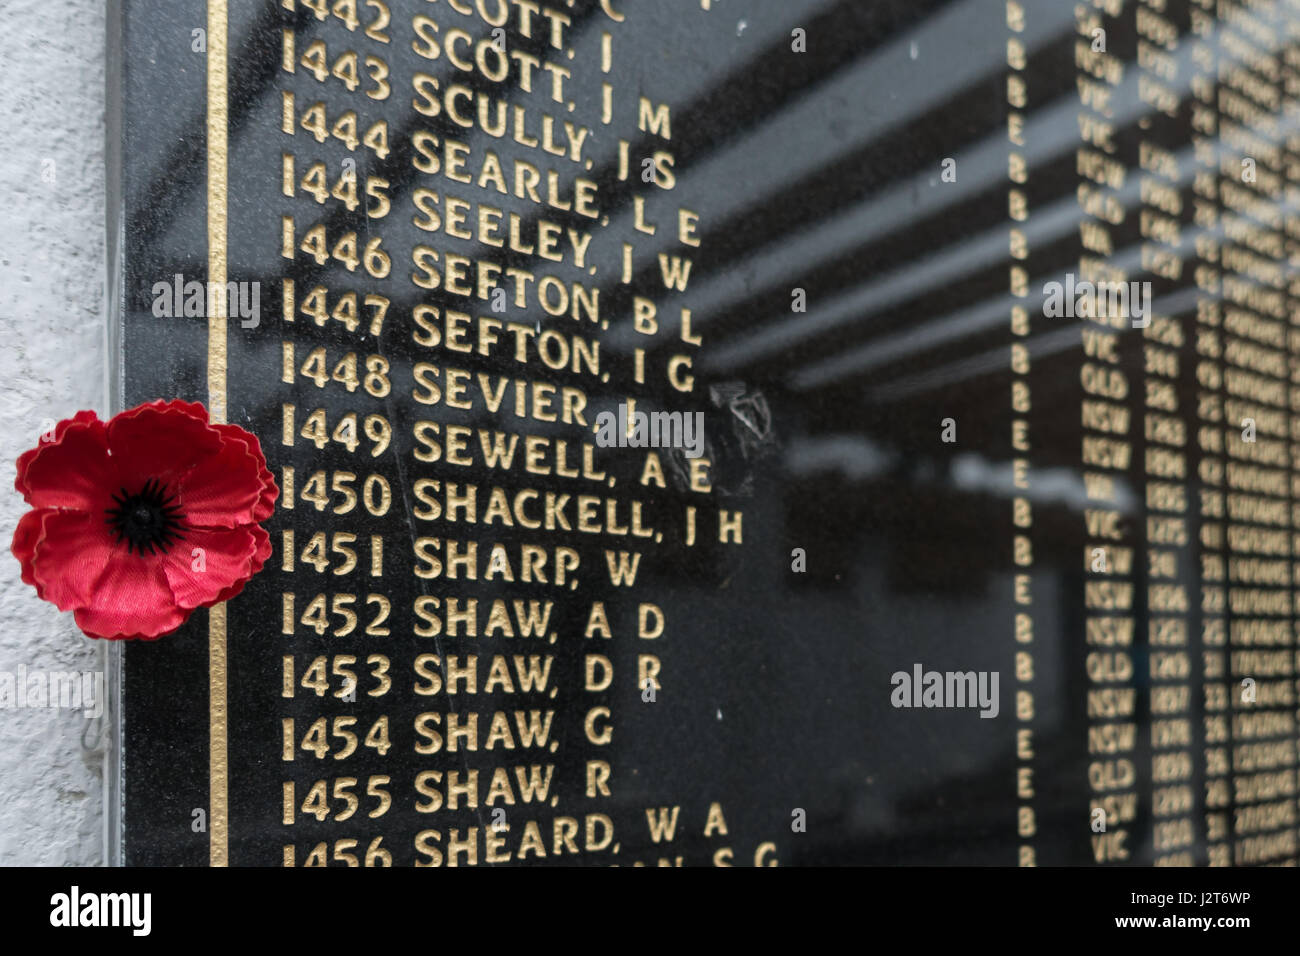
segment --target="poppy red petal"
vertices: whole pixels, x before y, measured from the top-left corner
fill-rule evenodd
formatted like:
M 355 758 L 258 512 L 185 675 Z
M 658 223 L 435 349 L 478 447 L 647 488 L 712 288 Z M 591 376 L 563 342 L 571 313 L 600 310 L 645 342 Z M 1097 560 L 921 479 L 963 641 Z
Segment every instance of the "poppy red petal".
M 263 485 L 262 493 L 257 504 L 254 509 L 254 521 L 259 523 L 269 518 L 274 513 L 274 506 L 279 494 L 279 488 L 269 470 L 263 469 L 262 477 Z
M 264 529 L 257 525 L 250 526 L 257 540 L 256 550 L 245 578 L 237 581 L 221 592 L 217 601 L 226 601 L 240 593 L 250 578 L 260 572 L 271 553 L 270 536 Z
M 250 454 L 254 456 L 259 464 L 259 479 L 261 483 L 261 493 L 258 501 L 253 510 L 252 521 L 260 523 L 270 517 L 274 510 L 274 504 L 280 492 L 272 474 L 265 464 L 265 458 L 258 438 L 250 432 L 232 424 L 216 424 L 212 426 L 220 432 L 226 440 L 242 442 L 248 446 Z
M 17 461 L 17 474 L 14 487 L 28 500 L 29 488 L 27 482 L 26 474 L 31 463 L 40 453 L 59 441 L 67 428 L 75 424 L 85 424 L 91 422 L 98 422 L 102 428 L 103 423 L 99 421 L 94 411 L 88 410 L 83 410 L 76 413 L 73 418 L 60 421 L 55 425 L 52 442 L 40 441 L 36 447 L 21 454 Z
M 115 544 L 92 515 L 71 511 L 45 511 L 43 532 L 35 547 L 33 578 L 39 595 L 64 610 L 73 610 L 79 627 L 90 636 L 113 639 L 140 636 L 159 636 L 179 626 L 187 615 L 176 606 L 161 566 L 161 556 L 133 556 L 124 561 L 125 547 Z
M 209 426 L 202 405 L 174 400 L 170 402 L 151 402 L 115 416 L 107 425 L 108 445 L 112 455 L 117 460 L 122 478 L 132 485 L 139 485 L 149 479 L 160 481 L 172 491 L 182 477 L 202 461 L 219 453 L 224 444 L 220 434 Z
M 169 586 L 177 604 L 187 610 L 216 603 L 233 587 L 240 589 L 253 572 L 252 566 L 260 546 L 256 530 L 265 538 L 267 533 L 256 526 L 229 529 L 192 529 L 187 532 L 183 547 L 174 548 L 163 565 Z M 202 549 L 202 556 L 193 554 L 196 549 Z M 196 567 L 202 557 L 201 570 Z
M 35 579 L 32 574 L 32 564 L 38 539 L 43 532 L 43 518 L 49 513 L 40 509 L 24 514 L 20 519 L 15 531 L 11 549 L 20 564 L 22 581 L 27 584 L 35 586 Z
M 144 409 L 153 409 L 165 412 L 170 415 L 181 414 L 200 422 L 209 423 L 210 415 L 201 402 L 191 402 L 180 399 L 156 399 L 119 414 L 115 418 L 138 413 Z
M 48 510 L 43 512 L 41 533 L 35 544 L 33 558 L 30 565 L 34 584 L 40 597 L 53 603 L 65 611 L 98 603 L 101 598 L 97 591 L 100 577 L 109 571 L 115 563 L 114 546 L 105 521 L 86 512 Z
M 111 504 L 111 493 L 117 490 L 117 466 L 109 457 L 106 428 L 91 412 L 89 419 L 64 421 L 56 429 L 56 440 L 25 453 L 19 460 L 15 485 L 30 505 L 39 508 L 65 508 L 98 513 Z
M 224 430 L 218 430 L 222 443 L 217 453 L 201 461 L 185 476 L 178 489 L 180 509 L 188 526 L 206 528 L 233 528 L 254 522 L 261 505 L 264 486 L 262 476 L 266 472 L 259 450 L 256 456 L 245 439 Z
M 134 609 L 117 605 L 80 608 L 75 611 L 74 618 L 79 628 L 89 637 L 112 640 L 134 639 L 153 640 L 175 631 L 192 613 L 164 600 Z

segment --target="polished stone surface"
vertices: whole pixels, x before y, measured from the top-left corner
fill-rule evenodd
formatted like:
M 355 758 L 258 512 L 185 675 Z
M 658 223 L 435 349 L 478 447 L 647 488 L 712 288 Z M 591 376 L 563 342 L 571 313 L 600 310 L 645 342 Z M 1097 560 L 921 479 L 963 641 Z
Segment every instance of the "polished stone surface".
M 551 102 L 549 75 L 528 93 L 420 56 L 415 16 L 432 16 L 442 45 L 456 26 L 490 44 L 490 24 L 441 4 L 393 2 L 390 44 L 273 2 L 231 5 L 228 277 L 261 284 L 260 324 L 228 326 L 228 418 L 258 433 L 277 478 L 293 467 L 300 499 L 268 523 L 276 549 L 268 568 L 228 607 L 230 863 L 279 866 L 290 844 L 300 866 L 318 843 L 382 836 L 396 866 L 421 862 L 417 834 L 478 828 L 477 863 L 488 862 L 494 807 L 506 810 L 505 854 L 516 856 L 526 821 L 537 821 L 548 863 L 714 862 L 850 863 L 1015 865 L 1029 846 L 1043 865 L 1099 862 L 1091 801 L 1115 792 L 1135 795 L 1119 862 L 1149 863 L 1178 848 L 1207 863 L 1207 765 L 1202 659 L 1199 445 L 1184 447 L 1188 545 L 1170 548 L 1147 539 L 1144 419 L 1149 335 L 1130 329 L 1111 339 L 1127 388 L 1129 461 L 1108 507 L 1085 497 L 1080 408 L 1086 400 L 1084 322 L 1044 317 L 1038 287 L 1096 257 L 1140 277 L 1139 164 L 1145 143 L 1179 154 L 1182 277 L 1155 281 L 1156 310 L 1182 329 L 1173 414 L 1196 436 L 1199 401 L 1193 195 L 1192 5 L 1173 2 L 1163 16 L 1177 26 L 1183 96 L 1171 117 L 1141 103 L 1134 6 L 1106 20 L 1110 54 L 1127 72 L 1107 107 L 1113 159 L 1128 171 L 1110 255 L 1083 248 L 1079 161 L 1082 106 L 1074 4 L 1026 3 L 1024 30 L 1010 30 L 1001 4 L 785 0 L 627 5 L 619 24 L 592 2 L 574 3 L 564 36 L 573 58 L 511 28 L 507 48 L 566 67 L 571 110 Z M 206 276 L 204 56 L 190 50 L 202 3 L 126 0 L 122 66 L 123 396 L 126 406 L 162 395 L 207 400 L 208 329 L 200 319 L 158 319 L 151 311 L 154 282 Z M 689 490 L 690 460 L 679 449 L 662 455 L 668 488 L 641 487 L 643 454 L 598 447 L 595 462 L 617 485 L 486 468 L 470 435 L 471 467 L 418 461 L 417 423 L 495 430 L 577 444 L 593 439 L 578 426 L 416 402 L 418 362 L 453 368 L 583 388 L 594 414 L 634 395 L 643 407 L 703 412 L 713 491 Z M 125 858 L 131 863 L 205 865 L 210 834 L 191 830 L 192 809 L 209 806 L 207 616 L 200 613 L 174 637 L 126 649 L 124 675 Z M 534 298 L 498 319 L 598 340 L 608 380 L 513 359 L 414 342 L 421 305 L 493 317 L 488 301 L 415 286 L 417 245 L 596 287 L 608 326 L 545 313 Z M 1173 582 L 1186 588 L 1186 755 L 1189 840 L 1155 841 L 1151 655 L 1151 551 L 1177 554 Z M 1091 547 L 1132 548 L 1134 663 L 1134 739 L 1119 753 L 1093 752 L 1087 691 L 1098 688 L 1085 628 Z M 486 497 L 494 486 L 569 494 L 640 500 L 663 540 L 645 544 L 634 588 L 611 585 L 603 552 L 633 549 L 627 537 L 484 527 Z M 417 72 L 525 107 L 530 134 L 544 111 L 591 129 L 582 164 L 473 129 L 415 112 Z M 527 583 L 471 582 L 416 578 L 416 538 L 506 543 L 518 579 L 518 544 L 565 545 L 580 552 L 579 591 Z M 539 219 L 589 232 L 595 273 L 417 227 L 419 190 L 435 190 L 445 219 L 450 196 L 493 205 L 535 238 Z M 421 130 L 467 143 L 466 172 L 479 177 L 486 154 L 559 170 L 565 196 L 578 176 L 594 181 L 601 222 L 419 170 Z M 492 655 L 553 655 L 554 699 L 542 694 L 418 695 L 417 655 L 476 654 L 480 686 Z M 419 597 L 462 600 L 552 600 L 556 639 L 420 637 Z M 293 655 L 298 678 L 316 655 L 389 656 L 392 690 L 354 703 L 282 691 L 282 658 Z M 393 605 L 384 636 L 282 634 L 283 592 L 295 592 L 298 617 L 315 594 L 383 592 Z M 924 669 L 1000 674 L 999 713 L 893 706 L 891 677 Z M 386 714 L 393 750 L 282 761 L 282 720 L 355 715 L 359 732 Z M 378 102 L 334 79 L 281 70 L 282 30 L 293 29 L 300 56 L 313 40 L 385 59 L 393 94 Z M 293 152 L 298 180 L 319 160 L 334 181 L 350 156 L 360 177 L 382 177 L 393 210 L 380 220 L 280 189 L 283 153 Z M 282 820 L 283 783 L 293 781 L 299 807 L 314 781 L 388 775 L 393 806 L 372 821 L 368 797 L 350 821 Z M 282 278 L 294 280 L 298 306 L 313 285 L 389 296 L 393 303 L 378 338 L 282 313 Z M 383 398 L 281 377 L 284 341 L 301 367 L 313 348 L 385 356 L 394 388 Z M 381 235 L 393 269 L 385 280 L 281 253 L 281 216 L 294 215 L 297 241 L 318 221 L 328 237 Z M 281 442 L 283 404 L 295 404 L 297 429 L 311 410 L 385 416 L 394 438 L 383 453 Z M 301 112 L 313 102 L 389 122 L 389 155 L 281 131 L 283 90 Z M 301 499 L 304 480 L 319 469 L 383 475 L 394 494 L 385 517 L 318 512 Z M 300 554 L 314 532 L 384 536 L 383 585 L 316 574 Z M 493 713 L 552 709 L 554 749 L 485 749 Z M 418 754 L 417 714 L 478 713 L 479 750 Z M 420 479 L 479 485 L 479 524 L 421 520 Z M 551 804 L 487 802 L 496 768 L 552 767 Z M 478 807 L 420 812 L 432 780 L 478 770 Z M 1008 37 L 1026 45 L 1023 148 L 1009 138 Z M 1008 218 L 1009 152 L 1028 162 L 1027 222 Z M 637 129 L 639 95 L 671 106 L 671 140 Z M 1013 498 L 1032 501 L 1032 564 L 1016 564 Z M 694 260 L 686 292 L 665 291 L 658 253 Z M 640 158 L 672 153 L 673 190 L 642 182 Z M 663 667 L 654 702 L 641 699 L 639 654 L 657 654 Z M 693 355 L 694 390 L 674 391 L 664 373 L 673 355 Z M 653 840 L 647 810 L 681 807 L 675 839 Z M 1017 588 L 1032 592 L 1033 645 L 1016 641 Z M 600 813 L 613 823 L 609 847 L 583 849 L 585 819 Z M 652 641 L 635 635 L 640 604 L 662 608 L 666 631 Z M 743 544 L 717 543 L 719 511 L 743 511 Z M 583 690 L 589 654 L 613 662 L 611 687 Z M 580 853 L 554 852 L 555 817 L 574 817 Z M 699 213 L 698 249 L 674 241 L 679 207 Z M 610 743 L 592 744 L 583 727 L 593 707 L 609 708 Z M 605 601 L 614 638 L 584 637 L 593 600 Z M 636 296 L 658 304 L 658 334 L 633 328 Z M 1089 535 L 1085 511 L 1117 514 L 1117 539 Z M 589 793 L 589 760 L 611 765 L 610 796 Z M 295 531 L 297 569 L 282 571 L 283 531 Z M 602 124 L 602 81 L 614 87 L 615 122 Z M 1018 263 L 1030 278 L 1027 298 L 1007 294 Z M 703 345 L 686 346 L 678 335 L 683 307 Z M 1029 385 L 1032 410 L 1013 409 L 1013 381 Z M 622 281 L 622 242 L 637 247 L 630 284 Z M 1014 460 L 1029 461 L 1030 492 L 1013 484 Z M 601 72 L 601 33 L 613 36 L 613 69 Z M 688 547 L 685 508 L 695 505 L 700 539 Z M 1013 331 L 1013 307 L 1029 309 L 1031 335 Z M 645 349 L 646 384 L 633 382 L 634 349 Z M 1033 678 L 1018 679 L 1016 654 L 1032 652 Z M 1033 692 L 1033 716 L 1017 715 L 1017 690 Z M 619 139 L 629 142 L 630 178 L 620 178 Z M 1012 369 L 1021 343 L 1033 359 L 1024 375 Z M 637 196 L 657 235 L 637 231 Z M 1017 751 L 1018 730 L 1032 729 L 1032 756 Z M 791 50 L 794 29 L 806 30 L 807 52 Z M 806 293 L 806 312 L 791 312 L 793 289 Z M 1031 254 L 1013 259 L 1017 227 Z M 706 825 L 715 802 L 726 828 Z M 1027 806 L 1035 832 L 1017 834 Z

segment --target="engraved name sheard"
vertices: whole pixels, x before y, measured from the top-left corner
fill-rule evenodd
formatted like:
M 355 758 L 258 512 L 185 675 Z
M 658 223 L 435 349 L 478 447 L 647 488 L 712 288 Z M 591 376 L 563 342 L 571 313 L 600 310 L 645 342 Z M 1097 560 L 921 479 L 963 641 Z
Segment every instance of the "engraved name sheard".
M 120 648 L 118 856 L 131 864 L 304 866 L 966 864 L 1241 865 L 1296 862 L 1296 465 L 1300 448 L 1300 309 L 1291 268 L 1298 251 L 1300 4 L 1194 0 L 975 2 L 515 0 L 120 0 L 109 13 L 112 336 L 120 351 L 119 404 L 182 396 L 257 434 L 279 487 L 268 565 L 235 599 L 158 642 Z M 1077 290 L 1124 287 L 1126 298 L 1099 309 Z

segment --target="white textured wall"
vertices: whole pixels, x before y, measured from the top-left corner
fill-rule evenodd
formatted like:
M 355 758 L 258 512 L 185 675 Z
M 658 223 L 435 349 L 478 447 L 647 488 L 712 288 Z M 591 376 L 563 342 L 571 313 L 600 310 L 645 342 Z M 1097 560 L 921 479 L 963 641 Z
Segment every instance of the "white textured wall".
M 42 601 L 20 580 L 18 564 L 9 551 L 14 527 L 25 506 L 12 486 L 16 456 L 37 442 L 43 419 L 62 419 L 85 407 L 105 415 L 104 316 L 104 0 L 0 0 L 0 335 L 0 624 L 0 672 L 104 670 L 102 649 L 75 629 L 71 616 Z M 94 865 L 102 862 L 102 788 L 99 755 L 83 752 L 83 736 L 93 746 L 99 727 L 77 711 L 27 708 L 0 710 L 0 865 Z M 53 182 L 44 182 L 45 162 L 52 161 Z

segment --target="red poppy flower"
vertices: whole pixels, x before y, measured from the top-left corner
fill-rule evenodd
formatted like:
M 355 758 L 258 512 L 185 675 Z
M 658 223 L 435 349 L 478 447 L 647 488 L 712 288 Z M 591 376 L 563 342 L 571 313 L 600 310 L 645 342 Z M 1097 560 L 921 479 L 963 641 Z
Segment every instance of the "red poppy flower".
M 196 608 L 210 606 L 235 596 L 272 553 L 268 534 L 259 524 L 271 515 L 278 491 L 256 437 L 238 426 L 211 423 L 202 404 L 159 400 L 125 411 L 103 423 L 89 410 L 57 424 L 52 437 L 18 458 L 16 488 L 33 509 L 19 521 L 12 544 L 26 583 L 34 585 L 40 597 L 74 613 L 78 626 L 90 637 L 155 639 L 178 628 Z

